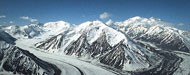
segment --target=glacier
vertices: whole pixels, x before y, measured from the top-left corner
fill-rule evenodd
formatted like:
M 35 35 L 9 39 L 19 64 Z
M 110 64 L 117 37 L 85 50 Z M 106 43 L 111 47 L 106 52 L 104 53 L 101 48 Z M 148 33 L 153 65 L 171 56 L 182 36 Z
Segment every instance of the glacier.
M 50 75 L 54 74 L 59 75 L 103 75 L 107 74 L 112 75 L 187 75 L 190 73 L 188 61 L 190 61 L 189 57 L 190 45 L 190 32 L 182 30 L 176 28 L 170 23 L 165 22 L 160 19 L 157 19 L 153 17 L 147 18 L 137 16 L 120 22 L 115 22 L 110 19 L 110 20 L 105 23 L 98 20 L 94 21 L 89 21 L 82 23 L 78 25 L 69 23 L 64 21 L 60 21 L 43 23 L 31 24 L 23 26 L 0 26 L 1 33 L 0 42 L 1 53 L 0 56 L 3 61 L 2 61 L 5 65 L 11 67 L 8 69 L 1 66 L 0 69 L 0 74 L 27 74 L 33 72 L 30 74 L 35 74 L 39 73 L 40 75 L 44 73 Z M 36 68 L 34 67 L 28 71 L 30 67 L 27 62 L 29 62 L 41 68 Z M 11 63 L 18 62 L 21 64 L 26 64 L 27 68 L 17 65 Z M 19 58 L 14 54 L 20 54 L 20 58 L 23 57 L 21 60 L 16 60 Z M 10 62 L 5 63 L 6 58 Z M 20 68 L 19 70 L 15 69 L 15 66 Z M 44 63 L 43 65 L 37 62 Z M 44 67 L 45 64 L 48 67 Z M 21 61 L 27 61 L 25 62 L 20 62 Z

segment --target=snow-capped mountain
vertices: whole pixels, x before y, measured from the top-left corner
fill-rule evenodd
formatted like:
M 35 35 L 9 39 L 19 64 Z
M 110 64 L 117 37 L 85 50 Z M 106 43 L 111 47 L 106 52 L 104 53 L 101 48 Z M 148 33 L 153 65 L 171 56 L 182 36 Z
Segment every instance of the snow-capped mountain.
M 12 36 L 16 38 L 16 39 L 31 38 L 37 37 L 42 35 L 42 33 L 44 37 L 53 36 L 58 34 L 67 30 L 69 30 L 75 26 L 73 25 L 72 25 L 69 23 L 62 21 L 57 21 L 55 22 L 48 22 L 44 24 L 43 23 L 31 24 L 23 26 L 0 26 L 0 29 L 3 30 L 8 33 Z
M 40 28 L 40 24 L 28 24 L 30 25 L 20 26 L 10 26 L 2 27 L 1 29 L 8 33 L 14 37 L 18 39 L 23 38 L 31 38 L 37 36 L 43 32 L 44 31 Z
M 57 21 L 55 22 L 49 22 L 44 24 L 43 26 L 43 30 L 47 31 L 60 32 L 61 32 L 68 29 L 73 26 L 75 26 L 70 24 L 70 23 L 63 21 Z
M 90 21 L 81 24 L 73 30 L 67 33 L 62 33 L 56 36 L 44 41 L 37 43 L 35 47 L 46 50 L 49 52 L 57 52 L 62 53 L 68 55 L 80 57 L 87 57 L 93 59 L 97 59 L 100 63 L 119 69 L 123 71 L 134 71 L 142 69 L 147 70 L 145 69 L 152 68 L 160 63 L 157 61 L 162 61 L 162 58 L 158 55 L 150 51 L 135 44 L 134 41 L 129 38 L 124 34 L 114 29 L 107 26 L 103 23 L 99 21 L 94 21 L 90 22 Z
M 20 74 L 35 75 L 40 74 L 40 75 L 44 74 L 53 75 L 53 74 L 55 75 L 60 74 L 60 70 L 55 66 L 44 61 L 43 61 L 27 51 L 13 45 L 15 40 L 15 39 L 5 32 L 1 31 L 0 32 L 0 73 L 4 72 L 6 75 L 9 74 L 11 75 L 16 74 Z
M 0 73 L 5 71 L 20 74 L 41 74 L 45 73 L 50 75 L 55 74 L 60 74 L 60 69 L 63 73 L 61 74 L 73 74 L 77 73 L 84 74 L 94 74 L 93 70 L 87 70 L 90 68 L 87 66 L 83 66 L 87 64 L 78 63 L 78 58 L 80 62 L 90 63 L 99 68 L 102 68 L 116 74 L 127 75 L 188 75 L 190 72 L 190 66 L 188 63 L 190 55 L 189 53 L 190 47 L 190 33 L 186 31 L 180 30 L 172 26 L 172 24 L 163 21 L 159 19 L 152 18 L 145 18 L 137 16 L 129 19 L 123 22 L 114 22 L 110 20 L 105 23 L 98 21 L 91 21 L 85 22 L 79 25 L 70 24 L 70 23 L 62 21 L 50 22 L 42 24 L 33 24 L 22 26 L 0 26 L 1 31 L 0 34 Z M 77 71 L 74 73 L 68 73 L 70 69 Z M 76 67 L 75 63 L 80 64 L 80 67 Z M 13 45 L 16 38 L 16 46 Z M 40 60 L 41 59 L 46 60 L 47 62 Z M 31 49 L 30 52 L 25 50 Z M 36 56 L 40 58 L 39 60 Z M 53 65 L 49 63 L 55 64 Z
M 119 28 L 118 29 L 124 32 L 133 39 L 137 40 L 140 43 L 145 43 L 150 45 L 154 45 L 154 47 L 160 48 L 166 50 L 175 50 L 179 51 L 190 52 L 190 38 L 187 36 L 188 32 L 180 30 L 172 26 L 172 24 L 170 24 L 160 20 L 161 19 L 156 19 L 152 17 L 150 18 L 143 18 L 138 16 L 129 19 L 123 22 L 115 22 L 114 25 L 115 25 Z

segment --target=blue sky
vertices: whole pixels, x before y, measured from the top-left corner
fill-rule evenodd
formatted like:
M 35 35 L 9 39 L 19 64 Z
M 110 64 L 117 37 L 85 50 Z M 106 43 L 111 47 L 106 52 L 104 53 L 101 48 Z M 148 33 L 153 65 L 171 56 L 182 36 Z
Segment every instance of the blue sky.
M 53 21 L 63 20 L 71 23 L 78 24 L 83 23 L 81 22 L 96 20 L 100 20 L 104 22 L 108 20 L 108 19 L 112 19 L 114 21 L 123 21 L 129 18 L 136 16 L 147 17 L 147 18 L 152 17 L 159 18 L 167 22 L 175 24 L 175 27 L 186 30 L 190 30 L 190 0 L 0 0 L 0 24 L 3 25 L 23 25 L 37 22 L 41 22 L 43 23 Z M 109 17 L 103 20 L 99 18 L 100 14 L 105 13 L 103 12 L 107 12 Z M 177 25 L 180 24 L 182 25 Z

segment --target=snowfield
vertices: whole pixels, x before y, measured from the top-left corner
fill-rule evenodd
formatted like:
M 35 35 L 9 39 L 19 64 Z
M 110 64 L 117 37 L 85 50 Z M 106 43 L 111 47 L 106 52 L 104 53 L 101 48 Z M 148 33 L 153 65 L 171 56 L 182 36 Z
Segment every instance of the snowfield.
M 16 46 L 20 47 L 26 50 L 30 50 L 28 51 L 32 53 L 41 59 L 45 61 L 47 61 L 51 63 L 56 65 L 57 67 L 61 69 L 62 73 L 62 75 L 115 75 L 115 74 L 109 71 L 104 69 L 91 64 L 87 62 L 82 61 L 77 59 L 76 58 L 61 54 L 55 53 L 50 53 L 42 52 L 42 51 L 35 48 L 34 45 L 37 42 L 39 42 L 35 39 L 24 39 L 26 40 L 20 39 L 22 40 L 17 40 L 16 42 Z
M 83 23 L 79 25 L 71 24 L 67 22 L 63 21 L 50 22 L 43 24 L 42 23 L 36 24 L 31 24 L 23 26 L 0 26 L 0 74 L 6 75 L 10 75 L 17 74 L 15 75 L 26 74 L 39 74 L 41 75 L 45 73 L 49 75 L 57 74 L 66 75 L 190 75 L 190 33 L 176 28 L 172 26 L 172 24 L 165 22 L 159 19 L 152 18 L 145 18 L 137 16 L 121 22 L 114 22 L 110 19 L 108 22 L 104 23 L 98 20 L 94 21 L 88 21 Z
M 189 75 L 190 73 L 190 63 L 189 65 L 190 61 L 190 54 L 189 53 L 179 52 L 175 52 L 179 57 L 183 58 L 183 60 L 179 66 L 179 67 L 176 71 L 176 73 L 175 71 L 173 75 Z

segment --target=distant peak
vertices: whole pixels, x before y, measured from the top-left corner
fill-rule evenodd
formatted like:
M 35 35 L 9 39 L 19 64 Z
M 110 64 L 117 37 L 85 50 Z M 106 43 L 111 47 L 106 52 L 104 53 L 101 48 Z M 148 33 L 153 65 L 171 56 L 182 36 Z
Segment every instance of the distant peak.
M 68 22 L 66 22 L 62 20 L 58 21 L 52 22 L 46 22 L 49 23 L 60 23 L 71 24 Z
M 43 25 L 46 27 L 53 27 L 51 26 L 55 27 L 58 27 L 68 25 L 70 25 L 70 23 L 63 21 L 58 21 L 54 22 L 48 22 Z
M 147 18 L 136 16 L 137 17 L 133 17 L 126 20 L 122 22 L 117 22 L 117 25 L 122 26 L 143 26 L 147 27 L 156 26 L 169 27 L 173 27 L 171 23 L 169 23 L 165 22 L 158 18 L 153 17 Z
M 42 26 L 44 25 L 44 23 L 38 22 L 37 25 Z
M 153 17 L 148 18 L 137 16 L 127 19 L 133 21 L 139 20 L 143 20 L 156 21 L 161 21 L 161 19 Z M 126 19 L 126 21 L 127 21 L 127 20 Z
M 96 21 L 88 21 L 83 23 L 78 26 L 77 31 L 79 30 L 80 31 L 86 31 L 90 29 L 96 28 L 97 29 L 102 28 L 103 29 L 108 27 L 106 24 L 98 20 L 94 20 Z
M 128 23 L 126 22 L 160 22 L 161 20 L 161 19 L 153 17 L 147 18 L 142 17 L 138 16 L 136 16 L 131 18 L 130 18 L 124 21 L 124 22 Z
M 154 17 L 150 17 L 149 20 L 154 21 L 160 21 L 162 20 Z
M 82 25 L 94 25 L 105 24 L 99 20 L 94 20 L 96 21 L 89 21 L 79 24 Z
M 148 19 L 155 19 L 153 16 Z
M 99 23 L 97 24 L 103 23 L 103 22 L 99 20 L 91 21 L 94 23 Z
M 142 19 L 140 16 L 136 16 L 129 19 L 134 20 Z
M 58 23 L 69 23 L 62 20 L 60 21 L 55 21 Z
M 110 19 L 105 23 L 108 25 L 112 25 L 113 23 L 114 22 Z

